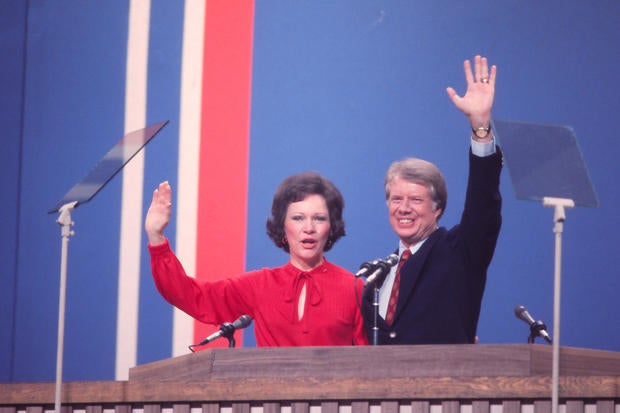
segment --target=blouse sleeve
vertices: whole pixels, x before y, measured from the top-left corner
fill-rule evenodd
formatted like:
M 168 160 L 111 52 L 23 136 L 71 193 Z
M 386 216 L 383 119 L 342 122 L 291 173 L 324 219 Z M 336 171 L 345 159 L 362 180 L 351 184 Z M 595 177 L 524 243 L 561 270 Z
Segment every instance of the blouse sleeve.
M 252 306 L 251 301 L 253 288 L 243 286 L 251 281 L 245 277 L 241 277 L 234 279 L 224 279 L 216 281 L 202 282 L 187 275 L 182 265 L 170 248 L 168 240 L 164 243 L 156 246 L 148 245 L 151 261 L 151 269 L 155 284 L 159 292 L 166 301 L 198 320 L 210 324 L 218 324 L 231 321 L 244 314 L 254 316 L 251 312 Z

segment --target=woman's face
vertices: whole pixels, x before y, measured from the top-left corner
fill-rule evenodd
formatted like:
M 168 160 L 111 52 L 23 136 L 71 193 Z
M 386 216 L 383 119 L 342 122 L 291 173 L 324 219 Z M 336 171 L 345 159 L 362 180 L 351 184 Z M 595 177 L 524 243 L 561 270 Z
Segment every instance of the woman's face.
M 326 202 L 323 196 L 314 194 L 308 196 L 301 201 L 289 204 L 285 218 L 284 225 L 284 231 L 289 247 L 291 264 L 304 271 L 308 271 L 316 267 L 322 263 L 323 259 L 323 251 L 329 237 L 330 231 L 330 220 L 329 213 Z

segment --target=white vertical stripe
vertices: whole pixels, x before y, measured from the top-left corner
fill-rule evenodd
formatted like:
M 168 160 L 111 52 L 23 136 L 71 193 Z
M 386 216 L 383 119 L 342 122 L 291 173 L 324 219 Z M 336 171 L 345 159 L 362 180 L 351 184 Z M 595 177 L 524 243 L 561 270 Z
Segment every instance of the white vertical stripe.
M 185 4 L 181 80 L 179 146 L 176 228 L 177 227 L 175 252 L 189 275 L 194 276 L 196 265 L 196 241 L 198 198 L 199 158 L 201 127 L 201 108 L 203 64 L 204 23 L 206 0 L 186 0 Z M 188 352 L 188 345 L 193 343 L 193 319 L 175 307 L 173 321 L 173 356 L 177 356 Z
M 119 270 L 115 376 L 116 380 L 126 380 L 128 376 L 128 369 L 136 365 L 137 353 L 138 313 L 141 239 L 143 216 L 142 218 L 144 159 L 144 151 L 140 151 L 123 169 L 121 220 L 119 251 Z M 147 79 L 150 12 L 150 0 L 131 0 L 129 12 L 129 22 L 127 52 L 125 106 L 125 133 L 144 128 L 146 119 Z

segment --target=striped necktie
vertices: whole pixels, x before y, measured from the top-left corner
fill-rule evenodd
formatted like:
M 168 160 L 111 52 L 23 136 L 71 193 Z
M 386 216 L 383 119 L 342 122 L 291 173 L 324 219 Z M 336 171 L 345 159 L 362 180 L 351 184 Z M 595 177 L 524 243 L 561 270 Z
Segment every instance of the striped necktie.
M 411 255 L 411 251 L 407 247 L 404 251 L 399 261 L 393 285 L 387 309 L 385 320 L 390 325 L 393 323 L 397 304 L 398 300 L 399 289 L 400 283 L 400 272 L 402 267 Z

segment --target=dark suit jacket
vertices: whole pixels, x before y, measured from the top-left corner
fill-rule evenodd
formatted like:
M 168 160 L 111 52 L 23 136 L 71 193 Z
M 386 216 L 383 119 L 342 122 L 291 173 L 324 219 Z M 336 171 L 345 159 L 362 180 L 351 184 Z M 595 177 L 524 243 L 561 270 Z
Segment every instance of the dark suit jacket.
M 399 295 L 394 322 L 390 327 L 382 317 L 378 316 L 378 344 L 435 344 L 474 343 L 481 303 L 485 286 L 487 270 L 493 256 L 501 225 L 501 196 L 499 190 L 499 180 L 502 163 L 501 151 L 498 146 L 496 154 L 486 157 L 477 157 L 470 153 L 469 177 L 465 205 L 460 223 L 449 230 L 443 227 L 436 230 L 402 268 Z M 364 291 L 363 311 L 370 343 L 373 337 L 372 328 L 374 317 L 372 302 L 374 287 L 372 285 Z

